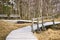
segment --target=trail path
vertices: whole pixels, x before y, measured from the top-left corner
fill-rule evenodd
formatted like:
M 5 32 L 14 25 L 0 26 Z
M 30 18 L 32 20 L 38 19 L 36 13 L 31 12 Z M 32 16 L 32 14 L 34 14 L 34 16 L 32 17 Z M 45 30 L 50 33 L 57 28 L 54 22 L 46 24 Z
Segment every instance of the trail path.
M 25 26 L 27 27 L 20 28 L 12 31 L 6 38 L 6 40 L 38 40 L 31 31 L 31 26 Z M 48 22 L 44 23 L 44 26 L 51 25 L 53 25 L 53 22 Z M 33 26 L 35 31 L 37 29 L 37 25 L 35 24 Z M 60 22 L 55 22 L 55 24 L 59 24 Z M 39 24 L 39 27 L 43 26 L 41 25 L 43 24 Z

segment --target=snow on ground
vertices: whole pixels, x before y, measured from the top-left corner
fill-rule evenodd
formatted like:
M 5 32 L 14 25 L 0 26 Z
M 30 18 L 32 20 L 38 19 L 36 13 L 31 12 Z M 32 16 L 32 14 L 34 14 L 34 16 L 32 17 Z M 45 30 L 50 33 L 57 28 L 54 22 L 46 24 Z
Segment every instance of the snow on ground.
M 20 28 L 11 32 L 7 37 L 6 40 L 37 40 L 37 39 L 31 31 L 31 26 L 27 26 L 27 27 Z M 44 26 L 51 25 L 54 23 L 52 22 L 48 22 L 44 23 Z M 33 26 L 34 30 L 38 29 L 37 28 L 37 25 L 35 23 Z M 56 24 L 60 23 L 60 22 L 55 22 L 55 24 Z M 39 27 L 43 26 L 41 25 L 43 24 L 39 24 Z

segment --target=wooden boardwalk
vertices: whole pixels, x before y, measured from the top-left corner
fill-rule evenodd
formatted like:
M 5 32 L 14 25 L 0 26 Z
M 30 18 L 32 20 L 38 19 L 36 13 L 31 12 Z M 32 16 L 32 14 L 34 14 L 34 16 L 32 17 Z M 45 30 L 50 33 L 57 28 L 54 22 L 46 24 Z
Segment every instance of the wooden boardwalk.
M 6 38 L 6 40 L 38 40 L 34 35 L 31 29 L 31 26 L 27 26 L 16 30 L 13 30 Z M 43 26 L 53 25 L 53 22 L 47 22 L 43 24 L 45 25 Z M 33 30 L 36 30 L 37 29 L 37 25 L 35 24 L 33 24 Z M 39 24 L 39 28 L 42 27 L 42 24 Z M 55 22 L 55 24 L 59 24 L 60 22 Z

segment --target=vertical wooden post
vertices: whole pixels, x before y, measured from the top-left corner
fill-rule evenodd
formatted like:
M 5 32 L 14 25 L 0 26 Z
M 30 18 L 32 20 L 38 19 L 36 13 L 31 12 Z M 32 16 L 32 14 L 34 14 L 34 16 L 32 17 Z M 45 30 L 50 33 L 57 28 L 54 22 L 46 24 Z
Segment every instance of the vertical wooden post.
M 53 20 L 51 21 L 53 21 L 53 25 L 55 25 L 54 18 L 54 16 L 52 16 Z
M 34 34 L 33 26 L 34 22 L 33 23 L 33 18 L 32 21 L 31 30 Z
M 42 24 L 42 29 L 44 29 L 43 20 L 43 0 L 41 0 L 41 12 Z
M 55 27 L 54 16 L 55 16 L 54 11 L 53 9 L 52 21 L 53 21 L 53 26 Z
M 37 17 L 37 31 L 40 31 L 39 26 L 39 19 Z
M 44 28 L 43 19 L 43 15 L 42 17 L 42 29 L 45 30 Z
M 46 28 L 45 28 L 43 23 L 44 23 L 43 19 L 44 21 L 43 16 L 44 5 L 43 7 L 44 3 L 43 5 L 44 0 L 41 0 L 41 12 L 42 24 L 42 30 L 46 30 Z

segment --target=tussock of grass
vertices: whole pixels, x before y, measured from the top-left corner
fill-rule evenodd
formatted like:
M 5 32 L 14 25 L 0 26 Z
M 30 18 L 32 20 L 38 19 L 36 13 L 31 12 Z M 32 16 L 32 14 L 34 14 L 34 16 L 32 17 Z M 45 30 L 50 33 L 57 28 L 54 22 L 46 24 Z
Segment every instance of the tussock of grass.
M 8 23 L 3 21 L 0 21 L 0 40 L 5 40 L 6 35 L 13 29 L 13 24 Z
M 6 36 L 13 30 L 18 29 L 16 28 L 21 28 L 26 26 L 30 24 L 25 24 L 27 23 L 23 24 L 14 24 L 9 22 L 1 21 L 0 22 L 0 40 L 5 40 Z
M 37 36 L 38 40 L 60 40 L 60 29 L 56 30 L 58 29 L 50 29 L 49 27 L 49 29 L 38 34 L 39 33 L 35 33 L 35 36 Z M 58 26 L 58 25 L 57 24 L 57 26 Z M 59 25 L 59 27 L 60 27 L 60 26 Z

